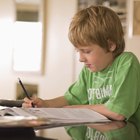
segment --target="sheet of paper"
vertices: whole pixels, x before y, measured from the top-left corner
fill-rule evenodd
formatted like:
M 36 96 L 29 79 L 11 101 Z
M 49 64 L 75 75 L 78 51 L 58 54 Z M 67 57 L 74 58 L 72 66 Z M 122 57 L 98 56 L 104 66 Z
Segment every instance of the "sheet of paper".
M 100 122 L 109 121 L 106 117 L 96 112 L 89 109 L 79 109 L 75 108 L 77 109 L 71 108 L 13 108 L 16 113 L 22 116 L 36 116 L 42 118 L 52 119 L 58 121 L 63 120 L 61 121 L 72 122 Z
M 0 104 L 0 110 L 6 109 L 8 107 L 4 106 L 1 106 Z
M 1 114 L 0 121 L 0 125 L 1 127 L 18 126 L 31 126 L 36 128 L 34 129 L 40 129 L 56 127 L 64 126 L 81 124 L 98 123 L 103 123 L 112 122 L 104 116 L 92 110 L 88 109 L 81 109 L 75 108 L 77 109 L 71 108 L 26 108 L 12 107 L 10 108 L 1 108 L 0 113 Z M 9 116 L 9 114 L 13 115 L 14 116 Z

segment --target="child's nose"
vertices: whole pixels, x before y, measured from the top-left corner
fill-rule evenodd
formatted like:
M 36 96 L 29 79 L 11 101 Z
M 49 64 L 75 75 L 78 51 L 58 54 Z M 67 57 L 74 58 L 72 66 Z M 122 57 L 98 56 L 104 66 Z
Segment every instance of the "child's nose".
M 84 55 L 79 53 L 79 61 L 81 62 L 85 62 L 85 58 Z

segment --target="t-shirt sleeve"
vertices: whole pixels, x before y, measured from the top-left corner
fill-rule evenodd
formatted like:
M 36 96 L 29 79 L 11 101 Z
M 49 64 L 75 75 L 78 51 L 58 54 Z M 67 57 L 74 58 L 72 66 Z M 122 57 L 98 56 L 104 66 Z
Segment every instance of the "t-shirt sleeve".
M 115 76 L 112 90 L 112 94 L 110 98 L 105 104 L 110 110 L 119 114 L 121 114 L 123 115 L 128 119 L 135 113 L 139 105 L 140 101 L 140 65 L 138 61 L 135 56 L 131 55 L 130 55 L 121 59 L 117 67 L 116 73 L 114 74 Z
M 66 100 L 67 100 L 70 105 L 84 104 L 88 104 L 87 94 L 86 85 L 86 73 L 85 66 L 80 73 L 77 81 L 69 87 L 68 91 L 66 92 L 64 96 Z

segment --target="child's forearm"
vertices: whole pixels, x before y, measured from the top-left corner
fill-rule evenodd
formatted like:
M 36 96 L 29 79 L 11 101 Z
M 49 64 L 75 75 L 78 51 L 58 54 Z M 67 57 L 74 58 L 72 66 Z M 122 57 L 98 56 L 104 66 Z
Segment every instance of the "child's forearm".
M 44 100 L 45 104 L 45 107 L 59 107 L 57 108 L 62 107 L 68 105 L 68 103 L 66 99 L 65 100 L 64 96 L 59 96 L 61 97 L 53 98 L 55 99 Z
M 125 120 L 125 117 L 123 115 L 113 112 L 107 108 L 104 104 L 97 104 L 95 105 L 75 105 L 67 106 L 65 107 L 74 108 L 87 108 L 95 111 L 105 116 L 110 119 L 114 120 L 121 121 Z
M 121 121 L 125 120 L 125 117 L 123 115 L 113 112 L 107 108 L 104 104 L 98 104 L 96 105 L 91 106 L 93 105 L 91 105 L 90 109 L 91 109 L 109 118 L 113 120 Z

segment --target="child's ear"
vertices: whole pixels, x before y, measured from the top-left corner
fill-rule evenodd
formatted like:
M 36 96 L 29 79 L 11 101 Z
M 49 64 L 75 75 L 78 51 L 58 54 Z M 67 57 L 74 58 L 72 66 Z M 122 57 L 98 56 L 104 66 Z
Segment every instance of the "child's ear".
M 108 47 L 109 51 L 113 52 L 116 48 L 116 45 L 113 41 L 109 40 L 108 41 Z

